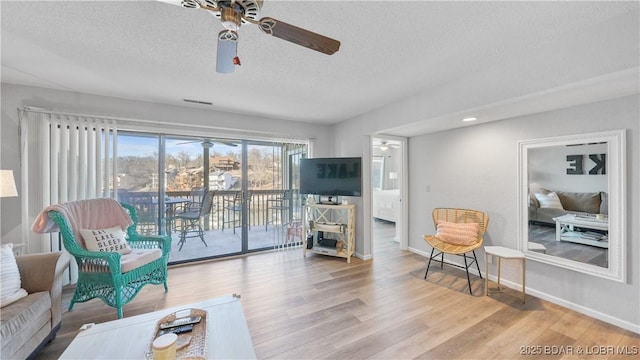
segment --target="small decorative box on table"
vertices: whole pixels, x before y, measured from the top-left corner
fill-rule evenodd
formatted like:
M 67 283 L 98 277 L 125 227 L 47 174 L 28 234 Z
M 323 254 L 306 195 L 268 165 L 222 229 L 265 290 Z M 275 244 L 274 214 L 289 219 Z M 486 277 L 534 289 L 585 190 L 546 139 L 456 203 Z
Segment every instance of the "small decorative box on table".
M 178 339 L 176 343 L 176 359 L 207 359 L 207 353 L 208 336 L 207 327 L 207 311 L 204 310 L 191 308 L 177 311 L 166 316 L 160 319 L 155 326 L 155 330 L 149 343 L 148 350 L 145 357 L 147 359 L 153 359 L 152 344 L 153 340 L 157 338 L 165 330 L 161 328 L 161 324 L 192 317 L 198 317 L 201 319 L 196 323 L 194 323 L 191 331 L 185 332 L 178 334 Z M 179 328 L 180 326 L 174 327 Z

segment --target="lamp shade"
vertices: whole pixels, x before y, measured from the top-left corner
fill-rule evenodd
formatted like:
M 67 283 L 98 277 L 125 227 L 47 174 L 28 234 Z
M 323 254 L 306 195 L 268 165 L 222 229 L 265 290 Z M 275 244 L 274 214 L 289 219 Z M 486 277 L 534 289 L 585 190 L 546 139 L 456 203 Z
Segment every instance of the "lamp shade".
M 0 170 L 0 197 L 17 197 L 18 195 L 12 170 Z

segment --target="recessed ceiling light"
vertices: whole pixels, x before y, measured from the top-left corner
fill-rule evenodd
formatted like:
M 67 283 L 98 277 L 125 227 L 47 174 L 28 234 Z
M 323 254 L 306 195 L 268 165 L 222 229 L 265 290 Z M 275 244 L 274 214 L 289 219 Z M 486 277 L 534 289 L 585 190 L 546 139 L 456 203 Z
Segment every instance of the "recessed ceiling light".
M 467 118 L 463 118 L 462 121 L 467 122 L 475 121 L 479 119 L 476 117 L 465 117 Z

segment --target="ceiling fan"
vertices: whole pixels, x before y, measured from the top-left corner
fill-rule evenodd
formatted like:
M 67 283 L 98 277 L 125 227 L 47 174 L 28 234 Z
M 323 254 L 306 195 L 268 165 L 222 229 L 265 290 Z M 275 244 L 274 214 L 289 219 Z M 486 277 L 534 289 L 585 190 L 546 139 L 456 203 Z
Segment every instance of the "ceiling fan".
M 377 145 L 380 150 L 385 151 L 389 149 L 390 148 L 396 149 L 400 147 L 400 144 L 398 144 L 394 142 L 389 142 L 388 140 L 382 139 L 381 138 L 380 144 Z
M 179 145 L 195 143 L 199 143 L 201 144 L 203 148 L 209 149 L 213 147 L 215 143 L 223 144 L 229 146 L 235 147 L 238 145 L 237 144 L 229 141 L 225 141 L 214 139 L 208 138 L 204 138 L 200 140 L 189 141 L 178 143 L 175 145 Z
M 218 35 L 216 67 L 216 73 L 232 73 L 241 62 L 237 55 L 238 31 L 242 24 L 249 23 L 256 25 L 265 33 L 296 44 L 330 55 L 339 50 L 340 42 L 334 39 L 283 22 L 270 17 L 258 18 L 264 0 L 222 0 L 218 1 L 210 0 L 158 0 L 187 8 L 207 10 L 220 20 L 224 28 Z

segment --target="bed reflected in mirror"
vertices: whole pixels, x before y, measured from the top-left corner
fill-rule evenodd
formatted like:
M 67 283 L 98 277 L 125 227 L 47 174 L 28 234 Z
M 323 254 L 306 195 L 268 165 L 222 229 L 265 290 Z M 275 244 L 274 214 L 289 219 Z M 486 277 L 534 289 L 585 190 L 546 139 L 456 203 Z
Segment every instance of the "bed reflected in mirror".
M 520 247 L 530 259 L 619 281 L 625 281 L 624 240 L 624 160 L 624 130 L 608 132 L 519 141 L 519 227 Z

